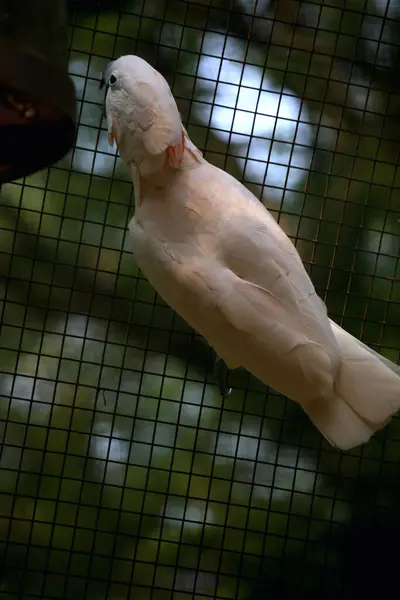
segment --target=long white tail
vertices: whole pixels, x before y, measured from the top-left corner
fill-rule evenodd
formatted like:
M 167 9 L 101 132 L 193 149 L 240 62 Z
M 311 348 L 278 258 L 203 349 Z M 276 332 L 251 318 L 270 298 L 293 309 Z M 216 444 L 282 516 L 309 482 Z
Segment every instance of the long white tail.
M 315 402 L 310 406 L 306 407 L 309 417 L 331 444 L 343 450 L 347 450 L 367 442 L 374 433 L 386 425 L 390 419 L 400 408 L 400 367 L 380 355 L 358 340 L 331 321 L 332 328 L 337 339 L 343 358 L 335 383 L 335 396 L 327 402 Z

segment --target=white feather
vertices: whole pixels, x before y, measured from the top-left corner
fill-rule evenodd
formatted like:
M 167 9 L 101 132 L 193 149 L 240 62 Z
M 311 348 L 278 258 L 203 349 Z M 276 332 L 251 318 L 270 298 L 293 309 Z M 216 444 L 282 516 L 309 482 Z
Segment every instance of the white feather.
M 205 161 L 184 132 L 186 145 L 181 165 L 177 170 L 159 164 L 151 177 L 141 176 L 142 199 L 130 224 L 136 261 L 158 293 L 195 329 L 204 336 L 231 368 L 244 367 L 261 380 L 303 406 L 310 418 L 332 445 L 347 449 L 365 442 L 400 408 L 400 369 L 374 352 L 328 319 L 325 305 L 318 296 L 294 246 L 267 210 L 247 189 L 229 175 Z M 163 92 L 156 102 L 158 112 L 166 101 L 165 120 L 171 123 L 170 100 Z M 124 123 L 123 140 L 136 136 L 141 140 L 144 134 L 143 124 L 132 131 Z M 166 142 L 143 144 L 148 162 Z M 128 59 L 124 60 L 124 81 L 137 73 Z M 118 112 L 109 95 L 107 110 Z M 165 140 L 166 127 L 160 127 L 160 140 Z M 124 106 L 124 114 L 129 114 L 129 108 Z M 153 91 L 158 94 L 156 81 Z

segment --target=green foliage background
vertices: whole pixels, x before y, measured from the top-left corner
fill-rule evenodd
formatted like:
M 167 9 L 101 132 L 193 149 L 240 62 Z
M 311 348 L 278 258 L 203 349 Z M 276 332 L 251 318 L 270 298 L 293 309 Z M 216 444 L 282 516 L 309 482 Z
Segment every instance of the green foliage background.
M 170 80 L 189 133 L 209 160 L 231 172 L 258 195 L 294 241 L 332 318 L 396 363 L 399 359 L 400 288 L 399 97 L 399 25 L 395 6 L 369 1 L 333 2 L 255 1 L 128 0 L 120 2 L 70 2 L 70 70 L 78 93 L 79 127 L 76 148 L 57 165 L 2 188 L 0 202 L 0 278 L 2 305 L 0 339 L 0 408 L 2 444 L 0 459 L 0 598 L 126 599 L 266 598 L 269 593 L 318 595 L 325 589 L 343 598 L 368 570 L 368 588 L 391 583 L 389 547 L 397 529 L 400 431 L 397 419 L 362 448 L 345 454 L 333 450 L 310 425 L 300 409 L 243 372 L 232 374 L 233 395 L 222 404 L 210 371 L 210 349 L 158 296 L 139 272 L 131 252 L 127 226 L 133 210 L 133 189 L 123 165 L 108 144 L 98 76 L 112 57 L 135 52 L 152 61 Z M 231 57 L 268 76 L 267 86 L 283 90 L 301 106 L 288 131 L 276 124 L 269 139 L 261 140 L 255 158 L 286 167 L 280 186 L 268 174 L 254 179 L 246 171 L 247 136 L 220 133 L 207 116 L 207 103 L 216 99 L 215 84 L 195 78 L 201 56 L 219 57 L 232 46 Z M 292 162 L 292 141 L 299 158 Z

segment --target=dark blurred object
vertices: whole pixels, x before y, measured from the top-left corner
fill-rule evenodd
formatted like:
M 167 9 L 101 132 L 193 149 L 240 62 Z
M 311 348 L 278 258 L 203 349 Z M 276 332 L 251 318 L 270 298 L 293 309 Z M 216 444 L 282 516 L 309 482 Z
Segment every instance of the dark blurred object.
M 68 39 L 65 1 L 49 0 L 0 0 L 0 134 L 1 138 L 0 161 L 0 182 L 6 182 L 32 173 L 52 164 L 63 157 L 74 143 L 76 124 L 76 103 L 74 86 L 68 74 Z

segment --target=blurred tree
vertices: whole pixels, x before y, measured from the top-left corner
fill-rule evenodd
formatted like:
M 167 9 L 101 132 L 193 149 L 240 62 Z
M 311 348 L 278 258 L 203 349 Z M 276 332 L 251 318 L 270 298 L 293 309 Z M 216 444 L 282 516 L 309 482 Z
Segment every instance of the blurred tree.
M 342 599 L 351 588 L 352 568 L 360 574 L 357 557 L 373 529 L 375 553 L 390 543 L 378 532 L 382 518 L 388 528 L 398 502 L 399 425 L 396 419 L 366 446 L 342 455 L 327 446 L 299 409 L 243 372 L 232 373 L 233 394 L 222 404 L 208 370 L 211 350 L 155 293 L 136 267 L 126 231 L 133 208 L 132 186 L 115 150 L 108 147 L 98 76 L 111 57 L 135 51 L 161 69 L 171 84 L 190 135 L 209 159 L 242 180 L 271 211 L 296 244 L 333 318 L 394 361 L 399 361 L 399 202 L 397 175 L 399 144 L 397 97 L 398 20 L 393 4 L 318 2 L 191 0 L 83 2 L 71 0 L 70 69 L 79 99 L 79 128 L 76 148 L 55 167 L 3 187 L 0 208 L 0 270 L 2 298 L 0 341 L 0 405 L 2 445 L 0 452 L 0 591 L 5 598 L 172 598 L 203 597 L 257 599 L 274 592 L 281 597 L 319 597 L 323 592 Z M 383 559 L 375 564 L 376 581 L 387 578 Z

